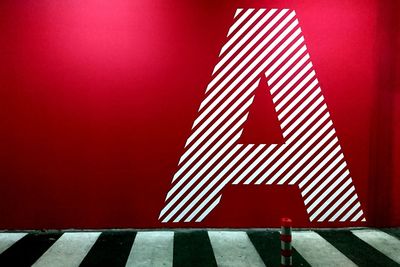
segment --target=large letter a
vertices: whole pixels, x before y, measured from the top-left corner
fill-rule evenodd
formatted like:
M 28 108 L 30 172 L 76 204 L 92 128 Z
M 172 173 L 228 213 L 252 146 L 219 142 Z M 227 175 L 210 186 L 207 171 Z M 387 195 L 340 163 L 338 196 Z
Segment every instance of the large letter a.
M 207 86 L 205 97 L 200 106 L 199 114 L 193 125 L 191 134 L 187 141 L 176 172 L 172 180 L 172 186 L 166 197 L 166 203 L 160 214 L 161 222 L 202 221 L 220 202 L 223 188 L 229 184 L 264 184 L 297 185 L 300 190 L 310 221 L 349 221 L 353 222 L 366 221 L 363 212 L 319 85 L 294 11 L 286 10 L 238 9 L 235 15 L 235 20 L 228 33 L 228 40 L 221 49 L 219 62 L 214 69 L 211 82 Z M 272 144 L 246 145 L 238 143 L 254 97 L 254 91 L 258 87 L 262 74 L 266 77 L 285 141 L 283 145 Z

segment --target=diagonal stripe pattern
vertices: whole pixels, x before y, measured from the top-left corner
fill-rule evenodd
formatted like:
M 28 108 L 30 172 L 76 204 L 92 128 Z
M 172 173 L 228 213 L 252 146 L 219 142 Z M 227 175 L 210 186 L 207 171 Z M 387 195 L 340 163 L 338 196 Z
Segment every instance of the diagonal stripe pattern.
M 263 184 L 294 185 L 299 187 L 310 221 L 322 222 L 360 222 L 366 220 L 338 139 L 301 31 L 295 12 L 287 9 L 238 9 L 234 17 L 234 21 L 228 32 L 227 41 L 221 50 L 218 63 L 215 67 L 190 135 L 186 143 L 163 208 L 160 213 L 159 219 L 163 222 L 200 222 L 220 203 L 223 189 L 228 184 Z M 281 145 L 273 144 L 246 145 L 238 143 L 254 99 L 255 90 L 259 85 L 263 74 L 266 78 L 285 142 Z

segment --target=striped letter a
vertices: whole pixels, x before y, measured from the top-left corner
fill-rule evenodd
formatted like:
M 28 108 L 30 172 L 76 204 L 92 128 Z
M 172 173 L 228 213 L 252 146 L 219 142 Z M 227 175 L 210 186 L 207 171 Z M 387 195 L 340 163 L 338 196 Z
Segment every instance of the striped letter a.
M 295 12 L 287 9 L 238 9 L 219 56 L 219 61 L 215 67 L 190 135 L 187 141 L 163 208 L 160 213 L 159 219 L 163 222 L 201 222 L 221 201 L 223 187 L 230 185 L 251 184 L 264 185 L 293 185 L 298 187 L 305 205 L 310 221 L 325 222 L 356 222 L 365 221 L 364 215 L 320 87 L 303 38 Z M 273 144 L 242 144 L 238 143 L 248 116 L 249 108 L 253 102 L 255 89 L 258 87 L 263 74 L 267 81 L 285 142 L 281 145 Z

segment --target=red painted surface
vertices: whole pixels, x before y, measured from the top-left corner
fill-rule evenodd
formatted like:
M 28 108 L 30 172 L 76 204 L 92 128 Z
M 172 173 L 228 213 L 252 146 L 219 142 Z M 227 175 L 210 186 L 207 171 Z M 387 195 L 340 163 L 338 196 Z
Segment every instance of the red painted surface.
M 159 227 L 257 227 L 278 226 L 282 214 L 294 219 L 294 227 L 308 223 L 300 196 L 292 187 L 230 187 L 225 192 L 220 206 L 201 224 L 161 224 L 157 219 L 192 124 L 235 11 L 239 7 L 288 8 L 296 10 L 309 52 L 325 97 L 369 225 L 400 226 L 400 168 L 400 145 L 399 36 L 397 15 L 400 11 L 398 1 L 192 1 L 93 1 L 0 1 L 0 229 Z

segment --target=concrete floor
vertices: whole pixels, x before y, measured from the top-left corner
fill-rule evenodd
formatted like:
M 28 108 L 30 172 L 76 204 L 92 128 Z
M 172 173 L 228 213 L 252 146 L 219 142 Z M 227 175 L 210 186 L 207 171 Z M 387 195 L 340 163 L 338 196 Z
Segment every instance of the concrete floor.
M 135 231 L 131 230 L 62 232 L 58 231 L 38 232 L 0 232 L 0 266 L 134 266 L 269 266 L 280 266 L 280 234 L 278 230 L 258 230 L 177 230 Z M 293 230 L 293 266 L 400 266 L 400 229 L 342 229 L 338 230 Z

